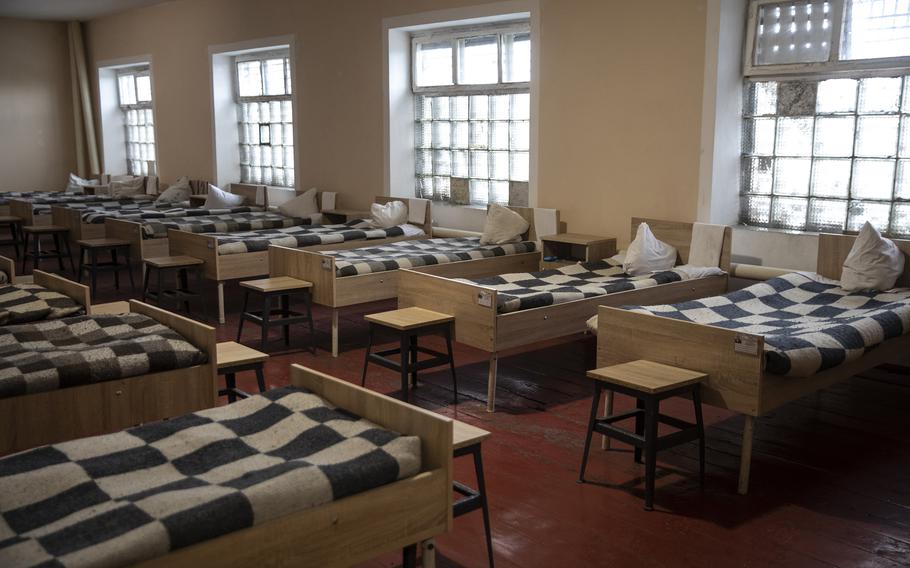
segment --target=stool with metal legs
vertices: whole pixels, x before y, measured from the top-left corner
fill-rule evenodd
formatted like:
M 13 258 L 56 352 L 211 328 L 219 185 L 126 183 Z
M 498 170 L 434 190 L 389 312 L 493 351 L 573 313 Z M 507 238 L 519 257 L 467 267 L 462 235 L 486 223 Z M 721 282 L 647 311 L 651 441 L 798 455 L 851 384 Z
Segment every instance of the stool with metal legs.
M 4 216 L 0 216 L 0 227 L 4 227 L 8 228 L 11 238 L 0 240 L 0 245 L 12 244 L 14 248 L 16 260 L 20 258 L 19 248 L 21 243 L 23 245 L 22 224 L 22 218 L 15 216 L 6 215 Z
M 237 343 L 241 339 L 244 321 L 248 320 L 261 327 L 261 334 L 260 338 L 261 350 L 265 352 L 270 327 L 279 326 L 283 328 L 283 337 L 285 345 L 290 345 L 289 325 L 308 323 L 311 337 L 314 332 L 314 324 L 312 314 L 311 282 L 290 277 L 283 276 L 242 282 L 239 284 L 244 290 L 244 301 L 237 334 Z M 304 296 L 306 314 L 290 310 L 290 295 L 299 294 Z M 248 301 L 251 293 L 262 295 L 262 308 L 260 313 L 248 311 Z M 272 300 L 277 297 L 280 305 L 277 309 L 272 309 Z
M 22 272 L 25 273 L 27 260 L 33 258 L 33 268 L 40 268 L 40 261 L 57 258 L 60 272 L 65 272 L 64 259 L 69 258 L 72 271 L 75 275 L 76 270 L 72 257 L 68 237 L 68 228 L 54 225 L 30 225 L 22 228 L 24 239 L 23 243 L 24 249 L 22 260 Z M 41 250 L 41 236 L 52 236 L 55 248 Z M 33 249 L 29 250 L 29 241 L 31 241 Z

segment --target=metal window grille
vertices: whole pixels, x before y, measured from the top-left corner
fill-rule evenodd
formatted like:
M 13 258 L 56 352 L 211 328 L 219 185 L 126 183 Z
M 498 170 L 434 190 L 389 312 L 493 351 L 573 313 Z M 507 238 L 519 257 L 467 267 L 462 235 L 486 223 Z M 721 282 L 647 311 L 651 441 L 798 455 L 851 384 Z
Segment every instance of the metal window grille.
M 144 68 L 131 68 L 118 74 L 118 90 L 120 107 L 124 115 L 127 167 L 127 173 L 133 175 L 155 175 L 157 171 L 154 120 L 152 106 L 152 93 L 150 69 Z

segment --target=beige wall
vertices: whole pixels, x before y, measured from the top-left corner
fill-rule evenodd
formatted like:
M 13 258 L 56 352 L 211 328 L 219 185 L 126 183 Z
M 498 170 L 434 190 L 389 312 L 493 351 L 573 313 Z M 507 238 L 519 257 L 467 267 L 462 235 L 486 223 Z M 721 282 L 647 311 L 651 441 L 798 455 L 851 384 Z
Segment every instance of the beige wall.
M 617 235 L 627 240 L 629 218 L 635 214 L 691 220 L 696 215 L 705 34 L 705 0 L 540 0 L 539 206 L 560 208 L 571 230 Z M 214 175 L 208 58 L 208 46 L 289 34 L 296 37 L 298 160 L 297 178 L 300 189 L 313 185 L 342 192 L 349 206 L 364 207 L 373 195 L 382 192 L 383 159 L 382 18 L 476 4 L 483 0 L 258 0 L 184 0 L 93 21 L 86 27 L 90 66 L 95 70 L 99 61 L 143 55 L 152 55 L 160 174 L 165 181 L 181 175 L 210 177 Z
M 73 117 L 66 23 L 42 22 L 0 18 L 0 173 L 0 191 L 60 190 L 65 186 L 67 174 L 75 168 Z

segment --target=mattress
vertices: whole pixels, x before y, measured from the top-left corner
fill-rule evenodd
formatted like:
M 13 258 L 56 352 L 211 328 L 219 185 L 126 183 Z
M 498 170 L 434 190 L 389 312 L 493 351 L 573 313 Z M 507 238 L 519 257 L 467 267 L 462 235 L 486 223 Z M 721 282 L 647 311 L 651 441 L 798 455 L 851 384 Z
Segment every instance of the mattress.
M 167 236 L 168 230 L 172 229 L 195 233 L 227 233 L 244 232 L 268 229 L 294 227 L 311 224 L 309 218 L 289 217 L 277 212 L 259 211 L 258 212 L 232 213 L 204 216 L 191 216 L 171 218 L 164 220 L 142 220 L 143 238 L 163 238 Z
M 142 314 L 130 313 L 118 315 L 79 316 L 11 326 L 0 327 L 0 398 L 53 390 L 184 368 L 205 363 L 207 356 L 175 331 Z
M 411 226 L 394 226 L 390 228 L 372 228 L 362 220 L 355 220 L 342 224 L 301 226 L 270 230 L 264 230 L 227 234 L 216 234 L 218 255 L 225 255 L 267 251 L 270 245 L 298 248 L 319 245 L 337 244 L 351 241 L 381 239 L 406 236 L 409 231 L 419 230 Z
M 167 203 L 143 206 L 139 204 L 133 204 L 121 207 L 100 208 L 92 206 L 87 208 L 82 216 L 82 222 L 92 224 L 103 224 L 107 218 L 112 218 L 133 221 L 190 217 L 229 215 L 241 213 L 256 213 L 265 211 L 261 206 L 240 206 L 228 208 L 193 208 L 186 203 Z
M 459 237 L 401 241 L 379 246 L 340 251 L 331 251 L 324 253 L 335 257 L 336 275 L 342 277 L 424 266 L 532 252 L 536 250 L 535 242 L 522 242 L 497 245 L 481 245 L 478 237 Z
M 640 289 L 689 279 L 689 275 L 681 270 L 670 270 L 634 276 L 623 273 L 621 266 L 607 261 L 598 261 L 587 263 L 579 263 L 555 269 L 526 273 L 513 273 L 475 279 L 456 279 L 465 282 L 475 284 L 497 290 L 497 313 L 507 313 L 536 308 L 636 289 Z
M 8 325 L 63 318 L 83 313 L 84 308 L 70 297 L 36 284 L 14 284 L 0 287 L 0 325 Z
M 125 566 L 158 557 L 172 551 L 416 475 L 421 465 L 420 438 L 400 435 L 338 408 L 304 389 L 281 388 L 223 407 L 211 409 L 106 435 L 38 448 L 0 459 L 0 566 Z
M 117 199 L 113 199 L 108 195 L 91 195 L 67 193 L 58 194 L 53 194 L 46 197 L 41 197 L 29 199 L 34 214 L 50 214 L 52 206 L 56 205 L 63 206 L 67 206 L 94 203 L 116 203 L 122 205 L 133 203 L 153 203 L 155 196 L 145 194 L 135 195 Z
M 885 341 L 906 334 L 910 329 L 910 288 L 901 288 L 883 292 L 848 292 L 839 287 L 839 282 L 811 273 L 790 273 L 728 294 L 670 305 L 625 307 L 633 311 L 735 330 L 764 337 L 765 370 L 770 373 L 798 377 L 805 377 L 858 359 L 868 350 Z
M 12 198 L 19 199 L 45 198 L 60 194 L 64 192 L 31 191 L 33 192 L 0 192 L 0 205 L 8 205 L 10 199 Z M 67 195 L 82 195 L 75 193 L 70 193 Z

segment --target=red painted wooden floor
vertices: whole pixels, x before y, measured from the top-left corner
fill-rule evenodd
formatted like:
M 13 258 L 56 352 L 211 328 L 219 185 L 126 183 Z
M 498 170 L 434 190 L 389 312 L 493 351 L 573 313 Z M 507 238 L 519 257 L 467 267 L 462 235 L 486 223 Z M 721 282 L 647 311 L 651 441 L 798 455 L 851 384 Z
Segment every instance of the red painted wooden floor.
M 586 350 L 593 348 L 590 339 L 575 338 L 501 356 L 499 368 L 498 413 L 486 413 L 486 355 L 463 345 L 456 348 L 460 403 L 454 407 L 448 370 L 425 373 L 412 399 L 419 406 L 489 429 L 494 435 L 484 446 L 486 477 L 491 502 L 496 564 L 502 568 L 521 566 L 910 566 L 910 380 L 893 372 L 878 369 L 786 406 L 760 421 L 755 444 L 750 495 L 735 494 L 742 420 L 724 411 L 705 406 L 708 442 L 706 483 L 702 489 L 697 482 L 697 450 L 694 443 L 659 454 L 656 511 L 642 510 L 643 466 L 634 464 L 629 450 L 593 451 L 585 485 L 576 482 L 592 388 L 584 376 Z M 328 351 L 329 312 L 317 307 L 317 354 L 306 351 L 310 338 L 303 327 L 295 330 L 288 350 L 275 338 L 266 370 L 269 387 L 286 385 L 288 364 L 301 363 L 351 381 L 359 381 L 366 337 L 362 314 L 394 308 L 393 301 L 342 311 L 342 354 L 335 360 Z M 453 531 L 437 539 L 439 566 L 485 566 L 486 555 L 479 511 L 455 520 Z M 396 395 L 399 386 L 397 374 L 371 365 L 368 387 Z M 468 457 L 456 461 L 456 478 L 473 483 L 473 467 Z M 219 340 L 234 339 L 238 308 L 233 309 L 227 324 L 219 327 Z M 691 401 L 671 401 L 662 409 L 691 418 Z M 367 566 L 398 566 L 401 558 L 396 554 L 370 562 Z M 247 324 L 244 342 L 258 348 L 258 328 Z M 98 302 L 134 296 L 127 289 L 117 294 L 104 289 Z M 228 307 L 239 306 L 237 284 L 228 284 Z M 238 376 L 239 385 L 250 392 L 256 388 L 252 376 Z

